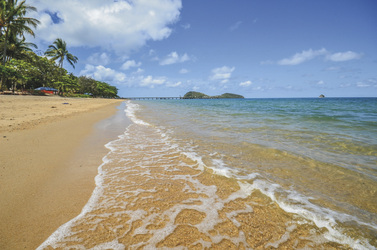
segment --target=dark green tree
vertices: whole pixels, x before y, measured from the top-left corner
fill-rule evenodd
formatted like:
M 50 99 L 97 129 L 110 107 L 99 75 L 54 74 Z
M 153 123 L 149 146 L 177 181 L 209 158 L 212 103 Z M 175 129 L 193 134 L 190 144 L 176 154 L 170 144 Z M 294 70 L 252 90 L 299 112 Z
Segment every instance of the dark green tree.
M 36 8 L 25 3 L 25 0 L 19 3 L 18 0 L 1 0 L 0 3 L 1 6 L 0 11 L 0 27 L 1 41 L 3 44 L 2 48 L 3 50 L 3 64 L 4 66 L 6 61 L 7 49 L 8 41 L 9 37 L 14 36 L 20 36 L 24 37 L 25 33 L 29 34 L 33 36 L 35 35 L 33 30 L 30 26 L 34 28 L 39 24 L 39 20 L 24 16 L 30 11 L 36 11 Z
M 37 72 L 35 72 L 35 75 L 30 79 L 31 83 L 30 84 L 32 88 L 35 88 L 43 86 L 44 87 L 52 87 L 59 79 L 61 72 L 60 68 L 53 62 L 44 57 L 41 57 L 32 52 L 27 52 L 28 55 L 26 60 L 37 68 Z
M 13 73 L 8 76 L 8 82 L 11 86 L 9 87 L 11 88 L 13 92 L 19 87 L 24 91 L 27 87 L 28 82 L 33 76 L 37 70 L 38 69 L 31 64 L 23 60 L 13 59 L 8 62 L 7 63 L 5 67 L 11 70 Z
M 25 52 L 31 52 L 33 47 L 34 49 L 38 48 L 35 44 L 26 42 L 24 37 L 20 38 L 14 34 L 11 34 L 8 39 L 7 49 L 6 56 L 5 60 L 6 62 L 12 59 L 26 59 L 26 58 L 29 54 Z M 5 46 L 5 43 L 0 43 L 0 49 L 3 51 L 3 46 Z M 0 57 L 2 61 L 4 56 L 3 52 L 1 52 L 0 52 Z
M 30 11 L 36 11 L 36 8 L 32 6 L 26 4 L 25 1 L 18 2 L 18 0 L 0 0 L 0 40 L 2 51 L 2 64 L 5 68 L 5 63 L 12 58 L 7 56 L 7 52 L 9 40 L 10 37 L 18 37 L 16 36 L 24 37 L 25 33 L 35 36 L 33 29 L 39 24 L 38 20 L 34 18 L 26 17 L 26 14 Z M 0 89 L 2 88 L 2 84 L 4 80 L 5 75 L 1 74 Z

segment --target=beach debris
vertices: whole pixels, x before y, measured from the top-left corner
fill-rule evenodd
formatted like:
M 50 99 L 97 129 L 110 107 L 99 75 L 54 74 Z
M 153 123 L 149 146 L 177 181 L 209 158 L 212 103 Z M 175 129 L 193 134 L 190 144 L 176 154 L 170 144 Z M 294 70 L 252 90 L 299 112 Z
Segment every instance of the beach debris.
M 61 103 L 65 105 L 70 104 L 66 102 L 64 102 L 66 103 Z
M 58 108 L 55 106 L 51 106 L 51 108 Z

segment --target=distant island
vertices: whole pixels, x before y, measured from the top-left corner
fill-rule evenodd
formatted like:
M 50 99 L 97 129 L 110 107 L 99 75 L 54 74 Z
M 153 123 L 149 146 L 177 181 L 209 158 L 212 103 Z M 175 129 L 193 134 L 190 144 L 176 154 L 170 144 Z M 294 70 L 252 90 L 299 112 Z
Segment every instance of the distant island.
M 209 96 L 205 94 L 200 92 L 190 91 L 185 94 L 182 99 L 226 99 L 224 98 L 233 99 L 238 99 L 245 98 L 241 95 L 240 95 L 229 93 L 225 93 L 221 95 L 215 96 Z

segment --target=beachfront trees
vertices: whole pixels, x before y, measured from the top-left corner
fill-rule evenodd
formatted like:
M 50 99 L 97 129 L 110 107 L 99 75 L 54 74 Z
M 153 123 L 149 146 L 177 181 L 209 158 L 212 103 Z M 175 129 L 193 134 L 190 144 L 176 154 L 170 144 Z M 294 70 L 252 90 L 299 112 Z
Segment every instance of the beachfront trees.
M 61 69 L 62 69 L 64 60 L 67 60 L 70 65 L 74 68 L 75 68 L 74 63 L 77 63 L 78 59 L 77 57 L 68 52 L 66 42 L 61 39 L 62 38 L 58 38 L 52 43 L 54 44 L 50 45 L 45 53 L 46 56 L 51 57 L 51 60 L 58 60 L 58 64 Z
M 33 65 L 23 60 L 12 59 L 12 60 L 8 62 L 8 67 L 16 72 L 16 74 L 13 74 L 8 78 L 10 81 L 12 91 L 14 92 L 17 87 L 19 85 L 22 91 L 26 89 L 28 84 L 37 71 L 37 68 Z
M 77 57 L 68 52 L 66 42 L 60 38 L 56 39 L 52 45 L 50 45 L 45 53 L 46 56 L 51 58 L 52 60 L 36 55 L 31 48 L 37 48 L 35 44 L 26 42 L 25 34 L 35 35 L 33 30 L 40 22 L 36 19 L 25 16 L 31 11 L 36 11 L 35 7 L 25 4 L 26 0 L 0 0 L 0 95 L 4 86 L 4 90 L 12 90 L 13 93 L 17 90 L 27 90 L 32 93 L 34 89 L 42 86 L 47 87 L 53 87 L 59 89 L 59 94 L 66 95 L 80 96 L 87 92 L 80 92 L 80 88 L 77 77 L 67 72 L 62 66 L 65 59 L 74 69 L 74 64 L 78 61 Z M 100 97 L 117 97 L 117 88 L 107 84 L 93 80 L 95 87 L 93 90 L 93 96 Z
M 72 90 L 72 86 L 74 86 L 74 80 L 71 78 L 67 76 L 67 71 L 63 68 L 63 64 L 64 60 L 67 60 L 72 67 L 75 68 L 74 64 L 78 61 L 77 57 L 68 52 L 66 42 L 61 39 L 62 38 L 58 38 L 52 43 L 54 44 L 50 45 L 45 53 L 46 56 L 50 57 L 52 61 L 58 61 L 58 65 L 61 70 L 61 76 L 56 83 L 59 90 L 59 94 L 61 94 L 65 93 L 69 90 Z M 70 91 L 68 92 L 72 92 L 74 91 Z
M 54 82 L 58 81 L 61 72 L 54 62 L 50 61 L 48 58 L 39 56 L 32 52 L 27 52 L 28 55 L 26 60 L 37 68 L 37 72 L 35 72 L 35 74 L 31 79 L 30 86 L 35 88 L 40 87 L 53 87 L 54 83 Z
M 116 98 L 117 96 L 118 89 L 115 87 L 108 84 L 104 82 L 97 81 L 93 79 L 90 77 L 84 76 L 80 76 L 78 79 L 78 84 L 79 90 L 81 93 L 85 93 L 90 95 L 94 97 L 113 98 Z
M 7 54 L 8 45 L 10 37 L 24 37 L 25 33 L 35 36 L 33 29 L 39 24 L 39 20 L 24 16 L 30 11 L 36 11 L 36 8 L 32 6 L 26 4 L 25 1 L 18 2 L 18 0 L 0 0 L 0 33 L 1 53 L 0 53 L 3 69 L 5 66 L 6 62 L 13 58 Z M 2 84 L 4 80 L 5 74 L 1 74 L 0 89 L 2 88 Z
M 24 38 L 20 38 L 13 34 L 8 38 L 7 51 L 7 52 L 5 60 L 7 62 L 11 60 L 12 59 L 25 59 L 27 58 L 29 54 L 25 52 L 32 52 L 32 48 L 38 49 L 37 48 L 36 44 L 26 42 L 25 40 L 27 40 Z M 2 49 L 5 45 L 4 43 L 0 43 L 0 49 Z M 1 52 L 1 58 L 4 56 Z
M 24 37 L 25 33 L 29 34 L 33 36 L 35 35 L 33 30 L 30 26 L 34 28 L 39 24 L 39 20 L 24 16 L 30 11 L 36 11 L 36 8 L 25 3 L 25 0 L 18 3 L 18 0 L 1 0 L 0 17 L 0 31 L 2 47 L 2 62 L 5 66 L 5 62 L 11 58 L 7 57 L 7 47 L 10 37 L 18 37 L 16 36 Z
M 60 67 L 54 62 L 45 57 L 38 56 L 34 52 L 26 51 L 22 59 L 16 59 L 14 58 L 8 61 L 4 67 L 1 63 L 0 66 L 0 74 L 3 74 L 7 80 L 3 83 L 5 88 L 14 92 L 18 90 L 33 92 L 35 88 L 42 87 L 52 87 L 58 89 L 60 95 L 76 97 L 92 97 L 113 98 L 117 98 L 117 88 L 108 84 L 108 83 L 98 81 L 86 76 L 77 77 L 71 73 L 68 73 L 66 69 Z

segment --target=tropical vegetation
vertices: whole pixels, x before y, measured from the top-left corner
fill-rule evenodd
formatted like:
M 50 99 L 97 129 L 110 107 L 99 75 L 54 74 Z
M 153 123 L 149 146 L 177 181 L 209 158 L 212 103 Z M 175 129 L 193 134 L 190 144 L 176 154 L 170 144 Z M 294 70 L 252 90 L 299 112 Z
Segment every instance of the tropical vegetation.
M 15 0 L 0 0 L 0 58 L 1 62 L 0 67 L 0 92 L 10 90 L 14 93 L 15 91 L 19 91 L 31 93 L 39 93 L 33 90 L 39 87 L 51 87 L 59 90 L 59 94 L 65 96 L 96 97 L 113 98 L 117 97 L 117 88 L 106 83 L 84 76 L 77 77 L 62 67 L 65 60 L 74 68 L 79 59 L 68 51 L 66 42 L 61 38 L 57 38 L 48 48 L 42 56 L 36 54 L 33 50 L 38 48 L 35 44 L 26 42 L 25 34 L 35 35 L 33 30 L 39 24 L 39 20 L 26 16 L 32 11 L 37 11 L 35 7 L 26 4 L 26 0 L 21 1 Z
M 183 97 L 183 99 L 218 99 L 231 98 L 235 99 L 236 98 L 245 98 L 241 95 L 240 95 L 229 93 L 225 93 L 221 95 L 213 96 L 209 96 L 200 92 L 190 91 L 191 92 L 187 92 Z
M 63 63 L 65 59 L 66 59 L 74 69 L 74 64 L 78 61 L 77 57 L 68 52 L 66 42 L 64 41 L 60 38 L 59 38 L 54 41 L 53 45 L 50 45 L 45 53 L 46 56 L 51 57 L 51 60 L 57 60 L 59 61 L 58 65 L 62 68 L 63 68 Z

